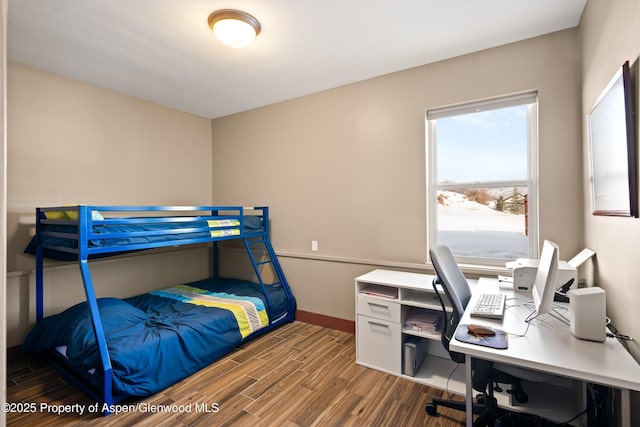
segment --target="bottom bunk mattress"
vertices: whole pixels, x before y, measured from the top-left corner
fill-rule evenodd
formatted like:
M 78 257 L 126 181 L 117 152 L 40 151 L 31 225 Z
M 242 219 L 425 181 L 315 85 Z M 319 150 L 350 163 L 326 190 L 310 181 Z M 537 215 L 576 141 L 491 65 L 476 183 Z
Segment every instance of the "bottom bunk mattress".
M 266 311 L 267 301 L 258 284 L 231 279 L 207 279 L 185 285 L 180 285 L 126 299 L 98 298 L 98 304 L 112 367 L 114 396 L 147 396 L 165 388 L 203 368 L 231 350 L 254 333 L 270 324 Z M 87 303 L 82 302 L 56 315 L 48 316 L 36 324 L 26 337 L 22 347 L 23 351 L 39 353 L 54 349 L 63 354 L 73 370 L 97 389 L 101 389 L 103 378 L 99 353 L 96 343 Z M 286 295 L 280 286 L 268 286 L 268 294 L 273 313 L 288 311 Z

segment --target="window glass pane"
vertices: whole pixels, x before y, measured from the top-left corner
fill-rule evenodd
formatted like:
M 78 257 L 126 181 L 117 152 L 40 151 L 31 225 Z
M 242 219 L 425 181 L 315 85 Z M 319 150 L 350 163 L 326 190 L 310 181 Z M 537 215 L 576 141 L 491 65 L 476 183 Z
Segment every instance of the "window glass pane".
M 437 119 L 436 156 L 437 156 L 436 183 L 462 183 L 507 180 L 526 180 L 528 159 L 527 114 L 527 105 L 517 106 L 454 116 Z
M 528 236 L 526 208 L 528 187 L 500 187 L 502 188 L 458 189 L 437 192 L 437 242 L 448 246 L 456 256 L 479 258 L 493 258 L 505 260 L 528 257 Z

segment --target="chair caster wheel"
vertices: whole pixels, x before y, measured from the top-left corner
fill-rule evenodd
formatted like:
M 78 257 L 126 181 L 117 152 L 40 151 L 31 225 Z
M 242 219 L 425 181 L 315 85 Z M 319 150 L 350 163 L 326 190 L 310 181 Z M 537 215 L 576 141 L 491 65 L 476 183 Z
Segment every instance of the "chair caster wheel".
M 428 403 L 425 408 L 427 414 L 431 416 L 436 416 L 438 415 L 437 410 L 437 406 L 432 403 Z
M 521 404 L 524 404 L 528 402 L 528 396 L 524 393 L 514 393 L 514 397 L 517 402 Z

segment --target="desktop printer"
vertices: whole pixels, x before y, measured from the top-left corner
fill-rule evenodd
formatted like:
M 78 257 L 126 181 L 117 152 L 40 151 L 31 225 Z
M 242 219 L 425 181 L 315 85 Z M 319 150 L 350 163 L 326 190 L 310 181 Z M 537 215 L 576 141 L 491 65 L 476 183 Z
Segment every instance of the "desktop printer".
M 514 291 L 529 292 L 535 279 L 539 262 L 539 259 L 532 259 L 520 258 L 514 261 L 507 262 L 506 265 L 512 272 L 513 287 Z M 589 249 L 585 249 L 569 261 L 559 261 L 556 285 L 556 290 L 566 285 L 570 289 L 578 288 L 578 277 L 577 268 L 588 259 L 596 253 Z
M 513 287 L 515 291 L 527 292 L 531 291 L 532 285 L 535 279 L 539 262 L 539 259 L 530 259 L 520 258 L 515 261 L 509 262 L 505 265 L 512 270 L 513 283 Z M 558 273 L 557 275 L 556 290 L 572 280 L 571 288 L 577 287 L 577 269 L 573 267 L 566 261 L 560 261 L 558 267 Z

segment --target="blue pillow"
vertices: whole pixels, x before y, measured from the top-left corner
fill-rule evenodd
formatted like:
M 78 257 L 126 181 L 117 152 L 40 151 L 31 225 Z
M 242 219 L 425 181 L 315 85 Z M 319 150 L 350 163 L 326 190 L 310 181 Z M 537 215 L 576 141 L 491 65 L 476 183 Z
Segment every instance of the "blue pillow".
M 262 222 L 263 222 L 261 217 L 253 215 L 249 215 L 244 217 L 243 222 L 244 232 L 253 232 L 262 231 L 263 227 Z

